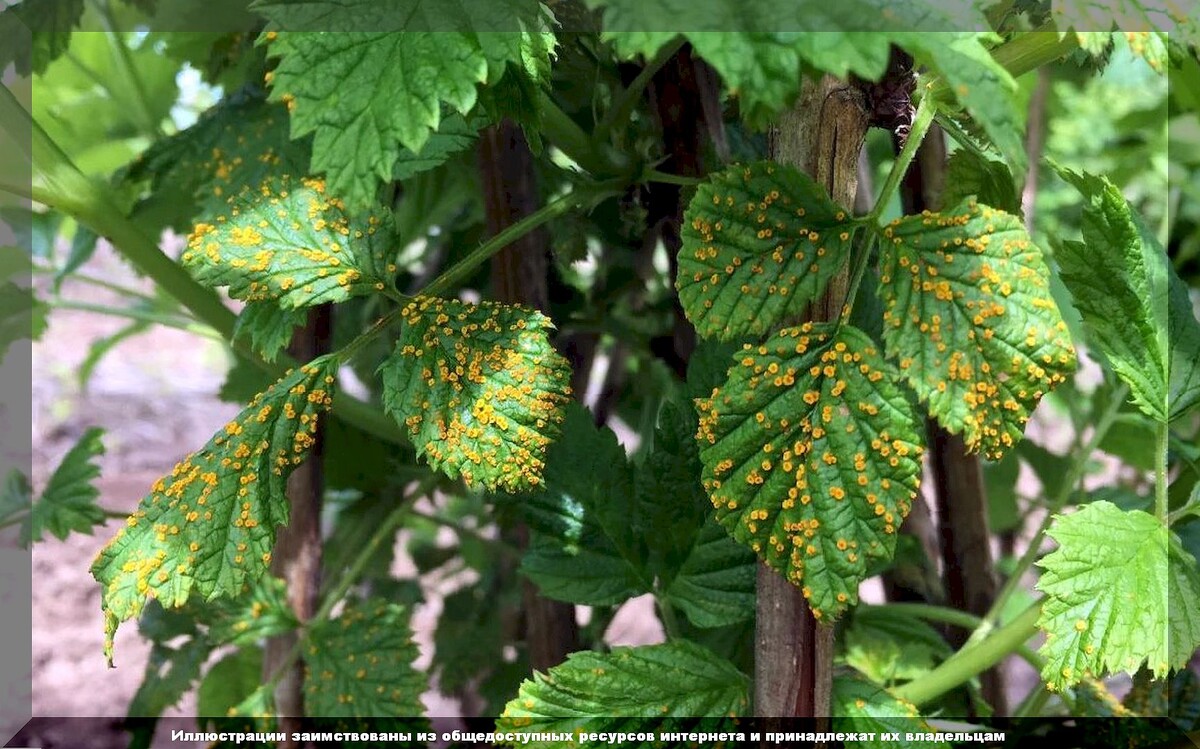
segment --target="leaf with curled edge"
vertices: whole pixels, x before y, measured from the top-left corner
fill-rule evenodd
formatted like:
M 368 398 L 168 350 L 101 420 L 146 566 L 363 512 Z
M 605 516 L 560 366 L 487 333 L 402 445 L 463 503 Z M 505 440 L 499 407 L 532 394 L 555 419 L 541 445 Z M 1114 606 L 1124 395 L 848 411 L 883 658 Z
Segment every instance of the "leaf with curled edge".
M 900 372 L 943 427 L 963 437 L 969 449 L 996 460 L 1022 437 L 1025 422 L 1042 397 L 1074 371 L 1076 356 L 1067 328 L 1049 290 L 1049 269 L 1018 218 L 968 199 L 948 211 L 903 217 L 882 228 L 880 296 L 884 304 L 884 342 L 889 357 L 898 360 Z
M 922 446 L 920 422 L 898 384 L 894 368 L 886 362 L 865 333 L 849 326 L 810 323 L 782 330 L 756 348 L 749 346 L 738 355 L 725 383 L 697 403 L 704 486 L 717 510 L 716 517 L 737 541 L 747 545 L 801 589 L 817 617 L 836 617 L 858 600 L 858 584 L 866 577 L 869 560 L 892 557 L 899 525 L 908 512 L 919 485 Z
M 401 311 L 404 328 L 392 354 L 381 366 L 384 408 L 407 429 L 418 451 L 436 468 L 452 478 L 461 477 L 470 486 L 515 493 L 541 484 L 547 447 L 559 433 L 563 407 L 569 400 L 570 365 L 550 344 L 551 320 L 533 310 L 486 301 L 476 304 L 434 297 L 418 297 Z
M 202 448 L 183 459 L 168 476 L 162 477 L 96 558 L 90 571 L 101 585 L 106 627 L 105 653 L 111 664 L 113 637 L 120 622 L 137 616 L 150 596 L 169 609 L 182 606 L 195 594 L 206 600 L 235 597 L 267 571 L 278 525 L 287 523 L 289 511 L 285 480 L 311 449 L 319 418 L 331 408 L 337 358 L 322 357 L 289 373 L 257 397 Z
M 323 179 L 293 177 L 286 175 L 271 177 L 255 188 L 246 187 L 229 201 L 227 212 L 195 225 L 181 260 L 197 280 L 212 287 L 227 286 L 232 297 L 250 302 L 272 302 L 284 309 L 300 308 L 385 291 L 395 270 L 390 221 L 378 215 L 350 218 L 341 200 L 329 194 Z
M 829 199 L 823 188 L 797 169 L 772 162 L 757 162 L 720 171 L 699 187 L 685 215 L 676 284 L 685 313 L 704 337 L 726 340 L 744 335 L 765 333 L 787 319 L 799 316 L 822 292 L 847 261 L 854 227 L 845 210 Z

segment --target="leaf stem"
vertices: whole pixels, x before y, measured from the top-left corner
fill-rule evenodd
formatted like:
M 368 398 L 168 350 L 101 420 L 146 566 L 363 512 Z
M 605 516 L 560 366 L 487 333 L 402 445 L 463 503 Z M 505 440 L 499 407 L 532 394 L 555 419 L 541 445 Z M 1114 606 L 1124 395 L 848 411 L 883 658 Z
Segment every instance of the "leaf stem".
M 871 224 L 877 224 L 883 212 L 887 207 L 916 155 L 920 146 L 933 123 L 937 108 L 934 97 L 927 92 L 919 101 L 910 131 L 904 145 L 887 177 L 874 207 L 865 219 Z
M 655 593 L 655 599 L 656 605 L 665 635 L 668 641 L 674 641 L 680 639 L 681 633 L 677 618 L 674 610 L 672 606 L 665 596 Z
M 873 608 L 901 613 L 908 613 L 919 618 L 947 624 L 969 630 L 975 630 L 982 622 L 981 618 L 967 612 L 952 608 L 927 604 L 913 603 L 890 603 L 871 607 Z M 1023 645 L 1014 652 L 1036 670 L 1040 670 L 1045 661 L 1031 649 Z
M 647 86 L 653 77 L 686 43 L 686 39 L 681 34 L 662 47 L 657 53 L 642 69 L 630 84 L 617 97 L 595 130 L 598 139 L 605 140 L 614 127 L 628 120 Z
M 672 174 L 652 169 L 648 169 L 643 172 L 639 181 L 643 182 L 671 184 L 686 187 L 692 187 L 701 184 L 703 180 L 696 178 Z
M 895 689 L 893 693 L 898 698 L 920 705 L 931 701 L 989 669 L 1009 654 L 1015 652 L 1036 634 L 1041 605 L 1039 600 L 1006 625 L 995 630 L 985 639 L 973 644 L 969 643 L 929 673 Z
M 424 296 L 438 296 L 446 294 L 465 279 L 494 254 L 521 237 L 553 219 L 558 217 L 596 197 L 590 189 L 577 189 L 550 202 L 535 212 L 499 232 L 445 271 L 418 293 Z
M 856 297 L 878 237 L 875 233 L 871 231 L 862 245 L 861 250 L 855 258 L 848 291 L 843 306 L 840 318 L 841 324 L 845 324 L 849 319 Z
M 1159 423 L 1157 430 L 1155 492 L 1155 513 L 1160 522 L 1167 524 L 1169 517 L 1167 465 L 1168 461 L 1170 432 L 1168 423 Z
M 1098 421 L 1088 442 L 1078 450 L 1057 495 L 1047 504 L 1045 517 L 1013 572 L 1007 579 L 987 613 L 971 636 L 970 641 L 976 641 L 987 635 L 989 630 L 994 626 L 1008 601 L 1018 587 L 1023 576 L 1032 566 L 1040 554 L 1041 543 L 1055 516 L 1066 504 L 1073 494 L 1086 469 L 1089 460 L 1111 427 L 1128 393 L 1128 387 L 1122 383 L 1115 389 L 1111 402 Z
M 150 310 L 144 310 L 133 307 L 116 307 L 57 298 L 51 298 L 45 302 L 50 308 L 86 312 L 145 322 L 194 333 L 218 340 L 222 340 L 218 334 L 205 326 L 199 326 L 194 322 Z
M 140 300 L 152 304 L 161 305 L 163 300 L 137 290 L 126 287 L 76 270 L 69 275 L 70 279 L 98 287 L 122 296 Z M 33 268 L 34 273 L 56 276 L 61 269 L 39 264 Z
M 408 514 L 414 518 L 418 518 L 442 527 L 448 528 L 460 535 L 467 536 L 501 552 L 512 555 L 520 556 L 523 550 L 501 538 L 492 538 L 485 536 L 477 529 L 468 527 L 457 521 L 419 510 L 411 509 Z

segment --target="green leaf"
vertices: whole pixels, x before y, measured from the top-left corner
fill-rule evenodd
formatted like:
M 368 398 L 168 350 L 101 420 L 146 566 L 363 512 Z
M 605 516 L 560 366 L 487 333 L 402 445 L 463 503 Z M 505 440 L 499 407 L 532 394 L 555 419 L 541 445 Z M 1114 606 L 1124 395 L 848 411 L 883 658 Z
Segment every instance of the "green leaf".
M 240 703 L 254 693 L 262 682 L 262 649 L 248 646 L 226 656 L 208 669 L 197 691 L 197 716 L 226 716 Z M 199 717 L 200 725 L 208 725 L 209 721 Z
M 331 406 L 337 359 L 325 356 L 289 373 L 259 396 L 200 449 L 180 462 L 170 474 L 159 480 L 116 536 L 102 549 L 92 566 L 92 574 L 101 585 L 107 635 L 104 652 L 112 660 L 112 639 L 120 622 L 139 615 L 149 595 L 166 607 L 182 607 L 193 593 L 206 600 L 236 596 L 267 571 L 277 526 L 287 522 L 289 506 L 285 491 L 286 478 L 313 445 L 318 419 Z
M 916 707 L 910 703 L 896 698 L 883 689 L 857 678 L 840 677 L 834 679 L 832 696 L 833 722 L 833 731 L 853 733 L 868 733 L 874 736 L 932 730 L 920 717 Z M 872 749 L 884 749 L 895 746 L 895 741 L 882 739 L 868 739 L 857 744 Z M 928 742 L 921 745 L 949 749 L 949 744 L 942 742 Z
M 996 35 L 989 33 L 957 32 L 953 33 L 916 33 L 900 34 L 899 44 L 912 53 L 917 61 L 927 65 L 944 79 L 953 95 L 1017 172 L 1024 172 L 1027 160 L 1020 110 L 1016 99 L 1017 83 L 983 43 Z
M 1200 618 L 1193 605 L 1200 597 L 1200 576 L 1195 559 L 1185 553 L 1177 537 L 1153 516 L 1140 511 L 1124 512 L 1107 501 L 1092 502 L 1070 515 L 1058 517 L 1049 532 L 1060 547 L 1039 562 L 1044 571 L 1036 587 L 1047 595 L 1038 624 L 1048 635 L 1039 653 L 1047 660 L 1041 674 L 1050 689 L 1067 688 L 1086 676 L 1100 677 L 1116 671 L 1136 672 L 1144 663 L 1159 678 L 1184 665 L 1200 643 Z
M 200 676 L 201 669 L 210 652 L 207 642 L 195 637 L 174 648 L 157 642 L 152 648 L 143 679 L 129 706 L 127 713 L 129 717 L 158 717 L 168 708 L 176 704 Z
M 948 430 L 963 437 L 969 449 L 995 460 L 1020 440 L 1026 420 L 1043 395 L 1067 378 L 1075 367 L 1075 354 L 1066 326 L 1049 292 L 1049 272 L 1039 249 L 1032 243 L 1019 218 L 969 200 L 948 211 L 903 217 L 883 229 L 880 292 L 884 305 L 884 339 L 889 356 L 898 360 L 901 372 L 934 417 Z
M 765 333 L 786 319 L 796 317 L 819 296 L 848 259 L 853 228 L 845 211 L 829 199 L 822 188 L 795 168 L 768 162 L 758 162 L 744 166 L 736 166 L 714 175 L 698 189 L 685 215 L 676 286 L 685 312 L 702 336 L 726 340 L 740 335 Z
M 835 618 L 858 600 L 858 589 L 871 560 L 892 558 L 898 526 L 908 512 L 920 481 L 921 425 L 896 381 L 895 369 L 885 361 L 865 334 L 849 326 L 807 323 L 801 327 L 783 329 L 756 349 L 748 345 L 739 355 L 726 383 L 706 399 L 697 401 L 703 483 L 717 509 L 716 517 L 736 540 L 751 547 L 769 564 L 801 588 L 815 615 Z
M 422 715 L 421 695 L 427 688 L 424 675 L 411 666 L 418 656 L 416 645 L 412 643 L 407 613 L 402 607 L 377 599 L 349 604 L 337 619 L 327 619 L 311 625 L 305 656 L 305 707 L 307 715 L 315 717 L 396 717 Z
M 11 267 L 7 273 L 0 277 L 0 360 L 2 360 L 13 343 L 26 340 L 37 340 L 46 329 L 48 307 L 37 299 L 32 289 L 28 287 L 29 267 L 27 252 L 17 248 L 5 247 L 3 252 L 6 262 L 11 262 L 6 258 L 19 255 L 25 267 Z M 19 282 L 5 280 L 14 275 Z
M 30 513 L 32 505 L 32 488 L 28 478 L 20 469 L 12 468 L 6 476 L 3 485 L 0 489 L 0 525 L 15 525 L 19 520 L 21 529 L 19 537 L 22 547 L 28 547 L 29 542 L 31 521 Z
M 393 354 L 380 366 L 385 409 L 407 428 L 419 453 L 436 469 L 453 478 L 461 477 L 468 486 L 515 492 L 538 486 L 542 479 L 546 446 L 557 436 L 562 405 L 568 401 L 570 369 L 566 360 L 553 349 L 547 336 L 553 323 L 537 311 L 485 301 L 477 304 L 432 297 L 419 297 L 402 309 L 404 327 Z
M 547 451 L 543 488 L 535 494 L 519 499 L 521 510 L 534 535 L 531 547 L 522 559 L 521 570 L 547 597 L 588 605 L 614 605 L 652 589 L 644 571 L 646 549 L 636 530 L 640 522 L 633 484 L 633 476 L 624 452 L 611 429 L 597 427 L 586 409 L 574 403 L 566 408 L 561 436 Z
M 211 286 L 228 286 L 231 297 L 252 302 L 271 301 L 286 309 L 343 301 L 349 297 L 380 292 L 390 287 L 394 266 L 390 221 L 373 215 L 350 220 L 340 199 L 328 195 L 324 180 L 304 178 L 299 180 L 286 176 L 269 178 L 256 189 L 246 188 L 229 203 L 227 214 L 196 224 L 181 259 L 198 281 Z
M 1082 47 L 1093 54 L 1104 51 L 1111 43 L 1112 37 L 1121 32 L 1107 33 L 1115 29 L 1155 29 L 1156 31 L 1126 32 L 1131 36 L 1140 37 L 1143 45 L 1149 42 L 1144 38 L 1166 32 L 1183 43 L 1197 42 L 1197 23 L 1182 10 L 1169 11 L 1177 5 L 1153 0 L 1052 0 L 1050 9 L 1051 17 L 1060 34 L 1074 31 L 1079 38 Z
M 888 4 L 879 0 L 850 0 L 834 5 L 816 2 L 773 3 L 762 0 L 640 3 L 635 0 L 587 0 L 587 6 L 604 9 L 604 38 L 612 41 L 623 56 L 643 55 L 649 60 L 681 30 L 696 52 L 716 69 L 729 92 L 737 97 L 741 114 L 752 126 L 762 127 L 797 98 L 805 68 L 814 68 L 844 79 L 849 74 L 876 81 L 885 73 L 891 44 L 922 49 L 949 45 L 941 39 L 930 40 L 905 31 L 939 32 L 959 28 L 987 28 L 988 24 L 973 3 L 950 7 L 932 2 Z
M 695 437 L 698 421 L 694 407 L 671 399 L 662 408 L 652 447 L 636 473 L 635 488 L 638 510 L 642 519 L 640 534 L 648 552 L 647 564 L 668 604 L 682 611 L 693 624 L 700 627 L 718 627 L 748 619 L 754 616 L 756 561 L 753 553 L 733 540 L 715 520 L 712 506 L 700 481 L 702 466 Z
M 66 52 L 70 42 L 73 29 L 78 26 L 84 10 L 84 0 L 22 0 L 5 8 L 0 14 L 0 71 L 13 62 L 19 76 L 26 77 L 31 73 L 42 74 L 50 63 Z
M 548 674 L 534 673 L 533 678 L 522 683 L 518 696 L 509 702 L 497 723 L 497 730 L 523 732 L 609 731 L 640 719 L 707 716 L 734 716 L 744 714 L 748 707 L 749 679 L 728 662 L 697 645 L 682 640 L 664 644 L 636 647 L 618 647 L 607 653 L 583 651 L 570 654 L 566 662 L 550 669 Z M 529 746 L 547 746 L 534 740 Z
M 251 348 L 262 356 L 265 361 L 272 362 L 290 343 L 296 328 L 304 324 L 307 318 L 307 311 L 301 308 L 285 309 L 272 302 L 249 302 L 238 316 L 233 333 L 233 341 L 248 340 Z
M 944 205 L 956 205 L 973 195 L 980 203 L 1017 215 L 1021 213 L 1021 202 L 1012 173 L 1004 162 L 983 157 L 965 147 L 954 152 L 947 161 L 945 183 L 941 198 Z
M 1158 455 L 1156 426 L 1139 413 L 1118 414 L 1112 425 L 1098 445 L 1100 450 L 1121 459 L 1126 464 L 1143 471 L 1154 471 L 1157 463 Z
M 476 141 L 478 131 L 487 125 L 487 118 L 477 114 L 469 118 L 457 113 L 453 113 L 443 119 L 424 145 L 417 151 L 406 149 L 401 151 L 391 177 L 397 181 L 406 180 L 415 175 L 441 165 L 453 156 L 470 148 Z
M 205 111 L 191 127 L 157 141 L 139 156 L 118 178 L 123 186 L 147 182 L 150 193 L 135 209 L 134 216 L 144 221 L 148 215 L 163 216 L 169 225 L 184 227 L 192 224 L 194 219 L 214 217 L 226 211 L 228 201 L 248 189 L 257 188 L 273 175 L 303 175 L 308 173 L 310 145 L 307 140 L 293 141 L 289 139 L 287 111 L 282 105 L 267 102 L 261 89 L 251 86 L 233 93 Z
M 248 646 L 270 637 L 295 630 L 299 625 L 287 599 L 287 584 L 283 579 L 269 575 L 263 575 L 246 592 L 234 599 L 218 599 L 202 605 L 197 617 L 207 624 L 207 639 L 215 645 L 227 645 Z
M 1149 671 L 1141 670 L 1134 676 L 1132 688 L 1124 700 L 1124 706 L 1136 713 L 1145 716 L 1158 716 L 1163 715 L 1171 717 L 1177 726 L 1186 731 L 1194 731 L 1200 728 L 1200 676 L 1190 669 L 1181 669 L 1166 679 L 1152 679 Z
M 932 670 L 935 665 L 953 652 L 941 634 L 918 617 L 884 607 L 860 606 L 853 611 L 844 635 L 843 658 L 846 664 L 860 672 L 874 683 L 883 686 L 914 679 Z
M 289 105 L 294 138 L 313 132 L 313 169 L 326 173 L 332 189 L 354 206 L 372 202 L 379 182 L 391 179 L 405 148 L 418 155 L 441 123 L 443 105 L 465 116 L 476 104 L 478 84 L 495 84 L 504 75 L 547 73 L 554 38 L 544 31 L 538 4 L 527 0 L 446 4 L 415 0 L 333 2 L 329 0 L 306 3 L 300 10 L 293 3 L 260 0 L 255 7 L 277 27 L 304 30 L 267 32 L 271 55 L 280 59 L 273 76 L 273 98 Z
M 1173 270 L 1164 250 L 1114 185 L 1105 178 L 1059 168 L 1060 175 L 1078 189 L 1086 200 L 1082 221 L 1083 242 L 1065 241 L 1056 253 L 1062 276 L 1097 347 L 1130 390 L 1135 403 L 1148 415 L 1162 423 L 1177 418 L 1200 401 L 1200 324 L 1196 321 L 1187 290 Z
M 51 476 L 41 496 L 32 508 L 31 539 L 40 542 L 47 531 L 62 540 L 73 531 L 89 535 L 93 528 L 105 523 L 105 513 L 96 503 L 99 493 L 93 482 L 100 474 L 100 469 L 94 460 L 105 452 L 101 438 L 105 430 L 93 427 L 86 430 L 77 443 L 69 450 Z

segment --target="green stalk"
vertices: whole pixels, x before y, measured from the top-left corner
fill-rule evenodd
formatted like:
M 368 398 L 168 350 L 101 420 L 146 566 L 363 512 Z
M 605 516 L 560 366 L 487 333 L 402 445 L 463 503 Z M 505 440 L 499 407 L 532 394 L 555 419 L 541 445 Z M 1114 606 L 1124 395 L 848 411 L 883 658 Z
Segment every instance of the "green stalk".
M 937 110 L 934 97 L 926 94 L 919 102 L 908 137 L 888 176 L 872 211 L 865 217 L 865 221 L 875 225 L 898 188 L 934 120 Z
M 198 326 L 194 322 L 158 312 L 133 308 L 112 307 L 105 305 L 80 302 L 63 299 L 51 299 L 45 303 L 53 309 L 80 311 L 145 322 L 195 333 L 223 341 L 216 332 L 204 326 Z
M 1170 431 L 1167 423 L 1160 423 L 1157 429 L 1156 464 L 1155 495 L 1155 513 L 1160 522 L 1167 524 L 1169 512 L 1168 503 L 1168 486 L 1167 471 Z
M 110 48 L 118 61 L 120 73 L 134 93 L 134 104 L 143 133 L 151 139 L 156 138 L 161 132 L 161 123 L 153 117 L 145 85 L 130 54 L 130 51 L 123 36 L 117 29 L 112 17 L 108 2 L 104 0 L 99 0 L 91 4 L 96 8 L 105 29 L 106 39 Z
M 982 624 L 982 619 L 970 613 L 953 608 L 919 603 L 892 603 L 870 607 L 877 609 L 909 614 L 925 620 L 943 623 L 969 630 L 974 630 Z M 1044 663 L 1043 659 L 1028 647 L 1023 645 L 1014 652 L 1036 670 L 1040 671 Z
M 878 236 L 872 232 L 862 244 L 859 254 L 855 258 L 848 292 L 844 303 L 840 320 L 843 325 L 849 320 L 853 305 L 866 270 L 875 244 L 878 240 Z
M 663 596 L 656 594 L 655 597 L 656 606 L 659 614 L 660 621 L 663 627 L 665 636 L 668 641 L 674 641 L 680 639 L 681 632 L 675 612 L 669 601 Z
M 1041 543 L 1055 516 L 1066 504 L 1075 491 L 1076 486 L 1081 479 L 1092 454 L 1097 448 L 1111 427 L 1128 393 L 1128 387 L 1122 383 L 1115 389 L 1111 402 L 1096 425 L 1091 437 L 1085 445 L 1076 452 L 1072 463 L 1058 493 L 1046 506 L 1046 515 L 1024 554 L 1007 580 L 980 624 L 972 634 L 968 644 L 985 636 L 997 621 L 1008 600 L 1018 587 L 1022 578 L 1039 556 Z
M 973 645 L 969 643 L 929 673 L 892 691 L 895 696 L 919 706 L 935 699 L 966 682 L 990 668 L 1010 654 L 1015 652 L 1036 634 L 1041 605 L 1038 601 L 1009 623 L 997 629 L 985 639 Z
M 614 127 L 628 120 L 646 88 L 655 74 L 686 44 L 686 39 L 681 35 L 662 47 L 652 60 L 648 61 L 632 82 L 618 96 L 596 129 L 597 140 L 605 140 Z
M 424 296 L 435 296 L 444 295 L 470 276 L 477 268 L 510 243 L 548 222 L 582 205 L 594 196 L 590 190 L 578 189 L 558 198 L 498 233 L 470 253 L 457 263 L 445 271 L 418 293 Z

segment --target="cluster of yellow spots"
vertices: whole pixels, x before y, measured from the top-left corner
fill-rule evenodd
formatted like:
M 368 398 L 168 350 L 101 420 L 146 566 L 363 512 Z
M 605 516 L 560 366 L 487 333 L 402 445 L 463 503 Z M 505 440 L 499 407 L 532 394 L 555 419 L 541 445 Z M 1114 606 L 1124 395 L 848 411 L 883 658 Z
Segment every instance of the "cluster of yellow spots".
M 921 448 L 917 419 L 894 381 L 895 376 L 865 334 L 852 328 L 810 323 L 782 330 L 760 346 L 746 346 L 730 372 L 728 382 L 697 403 L 704 486 L 716 508 L 718 521 L 804 590 L 814 611 L 836 616 L 856 599 L 857 582 L 865 575 L 867 559 L 891 555 L 899 522 L 907 515 L 919 484 Z M 775 378 L 790 371 L 801 381 L 788 386 Z M 873 414 L 887 413 L 888 419 L 865 415 L 868 405 Z
M 118 622 L 138 615 L 147 596 L 159 599 L 164 606 L 181 606 L 193 591 L 204 597 L 239 594 L 246 582 L 258 578 L 269 562 L 275 526 L 287 521 L 288 504 L 284 490 L 286 476 L 300 463 L 313 443 L 319 416 L 331 408 L 334 377 L 327 360 L 318 360 L 287 375 L 255 399 L 202 448 L 179 462 L 168 475 L 158 480 L 123 527 L 98 554 L 91 571 L 103 587 L 104 610 Z
M 1048 289 L 1048 271 L 1039 249 L 1033 245 L 1018 218 L 970 200 L 948 213 L 926 213 L 897 219 L 883 231 L 892 244 L 885 244 L 880 293 L 885 302 L 884 333 L 890 355 L 898 359 L 901 372 L 944 427 L 963 436 L 969 448 L 997 459 L 1020 438 L 1026 421 L 1041 397 L 1066 379 L 1075 367 L 1075 353 L 1064 323 Z
M 385 280 L 396 272 L 387 251 L 388 243 L 373 239 L 383 223 L 374 215 L 352 223 L 341 200 L 328 195 L 324 180 L 309 178 L 297 180 L 285 175 L 268 179 L 255 189 L 247 188 L 229 199 L 228 213 L 195 225 L 181 259 L 201 281 L 217 286 L 228 285 L 232 296 L 249 301 L 273 300 L 290 307 L 341 300 L 353 293 L 369 293 L 386 288 Z
M 828 199 L 821 188 L 795 169 L 765 162 L 729 168 L 701 186 L 685 217 L 680 265 L 676 283 L 684 310 L 704 336 L 722 338 L 767 331 L 785 318 L 799 313 L 820 294 L 848 257 L 850 234 L 846 214 Z
M 539 485 L 544 468 L 545 451 L 562 421 L 562 408 L 569 400 L 569 364 L 549 344 L 550 321 L 535 311 L 489 302 L 474 304 L 432 297 L 420 297 L 401 311 L 405 326 L 395 352 L 382 369 L 387 409 L 408 428 L 420 452 L 436 467 L 453 477 L 461 476 L 468 485 L 513 492 Z

